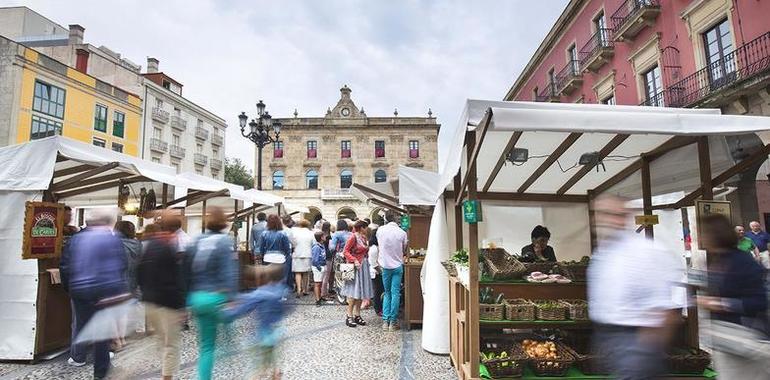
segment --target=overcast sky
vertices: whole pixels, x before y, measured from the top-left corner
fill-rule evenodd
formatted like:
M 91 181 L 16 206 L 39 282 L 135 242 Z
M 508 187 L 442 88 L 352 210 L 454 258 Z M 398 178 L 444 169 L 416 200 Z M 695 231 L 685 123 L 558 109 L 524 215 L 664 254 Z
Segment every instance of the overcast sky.
M 339 87 L 346 83 L 352 90 L 353 100 L 371 116 L 390 116 L 397 107 L 400 116 L 424 116 L 430 106 L 441 124 L 455 124 L 466 98 L 501 100 L 566 4 L 567 0 L 532 0 L 338 1 L 156 0 L 152 1 L 66 0 L 43 0 L 21 1 L 0 0 L 0 6 L 26 5 L 63 26 L 76 23 L 85 27 L 85 40 L 97 46 L 104 45 L 145 68 L 147 55 L 160 59 L 160 69 L 184 84 L 184 96 L 227 120 L 226 155 L 243 159 L 249 167 L 253 167 L 254 147 L 240 135 L 237 116 L 242 110 L 253 116 L 257 100 L 263 99 L 273 117 L 290 117 L 296 107 L 301 117 L 319 117 L 339 99 Z

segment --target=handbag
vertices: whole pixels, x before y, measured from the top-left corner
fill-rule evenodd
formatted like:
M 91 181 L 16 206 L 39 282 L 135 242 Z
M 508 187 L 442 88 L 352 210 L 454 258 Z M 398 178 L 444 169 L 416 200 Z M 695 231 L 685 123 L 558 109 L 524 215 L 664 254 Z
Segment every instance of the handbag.
M 343 264 L 339 264 L 339 269 L 336 273 L 340 280 L 347 282 L 355 280 L 355 264 L 341 263 Z
M 738 356 L 748 360 L 766 361 L 770 360 L 770 341 L 766 335 L 758 330 L 735 323 L 718 320 L 711 321 L 711 345 L 714 350 Z

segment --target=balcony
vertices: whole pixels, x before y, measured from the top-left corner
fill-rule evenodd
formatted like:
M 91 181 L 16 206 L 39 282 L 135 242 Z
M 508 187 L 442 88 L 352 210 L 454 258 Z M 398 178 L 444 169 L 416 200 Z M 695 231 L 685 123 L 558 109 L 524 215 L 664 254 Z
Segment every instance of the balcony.
M 222 136 L 218 134 L 213 134 L 211 137 L 211 143 L 212 145 L 220 147 L 223 146 L 223 136 Z
M 209 131 L 202 127 L 196 127 L 195 132 L 195 137 L 198 139 L 203 140 L 207 140 L 209 137 Z
M 614 40 L 620 42 L 633 39 L 638 33 L 646 27 L 654 25 L 656 19 L 661 10 L 659 0 L 625 0 L 612 16 L 610 20 L 614 33 Z
M 187 121 L 181 118 L 180 116 L 174 115 L 175 116 L 171 116 L 170 120 L 172 129 L 173 128 L 182 131 L 186 130 L 187 126 Z
M 168 152 L 168 143 L 156 138 L 151 138 L 150 141 L 150 150 L 156 152 L 160 153 L 164 153 Z
M 579 54 L 581 71 L 597 72 L 603 65 L 607 63 L 614 54 L 614 42 L 611 38 L 612 34 L 612 29 L 603 28 L 598 30 L 580 50 Z
M 583 82 L 582 75 L 579 69 L 579 61 L 575 60 L 570 60 L 567 64 L 556 76 L 556 89 L 559 94 L 568 95 L 572 93 L 575 90 L 581 87 Z
M 351 194 L 350 188 L 341 188 L 337 189 L 321 189 L 321 200 L 343 200 L 352 199 L 356 198 Z
M 730 100 L 731 89 L 745 89 L 756 84 L 766 86 L 765 79 L 770 79 L 770 32 L 768 32 L 749 42 L 702 69 L 674 84 L 659 93 L 654 97 L 645 101 L 641 105 L 665 105 L 671 107 L 711 107 L 721 105 Z
M 219 159 L 213 158 L 211 159 L 210 160 L 210 166 L 212 170 L 221 170 L 223 166 L 223 161 Z
M 170 147 L 169 154 L 173 157 L 177 158 L 182 159 L 184 158 L 186 153 L 185 148 L 182 147 L 177 145 L 170 145 Z
M 169 114 L 168 112 L 161 109 L 161 108 L 156 107 L 152 109 L 152 118 L 157 121 L 161 123 L 168 123 L 169 119 Z
M 535 99 L 536 102 L 559 102 L 559 97 L 555 89 L 555 83 L 549 83 L 542 89 L 537 92 Z
M 208 157 L 205 155 L 201 153 L 195 153 L 193 159 L 194 157 L 194 164 L 203 166 L 207 165 L 208 161 Z

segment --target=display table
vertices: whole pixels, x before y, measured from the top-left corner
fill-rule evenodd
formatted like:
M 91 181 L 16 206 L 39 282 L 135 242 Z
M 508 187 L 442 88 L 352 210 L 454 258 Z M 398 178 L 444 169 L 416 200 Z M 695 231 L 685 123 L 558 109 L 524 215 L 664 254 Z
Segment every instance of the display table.
M 575 368 L 570 369 L 564 377 L 544 377 L 535 375 L 528 367 L 524 372 L 523 376 L 515 379 L 528 380 L 549 380 L 558 379 L 581 380 L 611 380 L 612 376 L 602 375 L 586 375 Z M 716 372 L 710 369 L 706 369 L 703 374 L 699 375 L 685 374 L 674 374 L 663 377 L 663 379 L 670 380 L 682 380 L 705 379 L 716 379 L 717 375 Z
M 404 264 L 404 320 L 407 329 L 411 329 L 413 325 L 417 324 L 422 325 L 423 305 L 423 296 L 420 278 L 423 262 L 423 260 L 417 260 L 411 259 Z

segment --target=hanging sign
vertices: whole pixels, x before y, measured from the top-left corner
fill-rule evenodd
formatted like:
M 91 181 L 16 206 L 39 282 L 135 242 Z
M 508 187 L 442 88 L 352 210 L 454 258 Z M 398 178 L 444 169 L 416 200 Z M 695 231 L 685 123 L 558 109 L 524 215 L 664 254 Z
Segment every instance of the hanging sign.
M 25 217 L 25 223 L 23 233 L 23 242 L 22 259 L 36 259 L 58 257 L 61 255 L 64 227 L 64 204 L 45 202 L 26 202 Z
M 463 202 L 463 213 L 465 222 L 471 224 L 475 224 L 479 222 L 483 221 L 480 202 L 477 200 L 467 200 Z
M 658 215 L 637 215 L 639 216 L 635 216 L 635 224 L 638 225 L 649 226 L 658 225 L 659 223 L 659 219 Z
M 402 214 L 400 218 L 400 226 L 403 230 L 407 231 L 406 230 L 410 229 L 411 225 L 411 219 L 409 215 L 405 214 Z
M 732 220 L 731 211 L 731 203 L 728 201 L 698 200 L 695 202 L 697 226 L 697 234 L 698 246 L 701 250 L 703 246 L 701 238 L 701 220 L 706 216 L 713 214 L 720 214 L 725 216 L 730 220 Z

